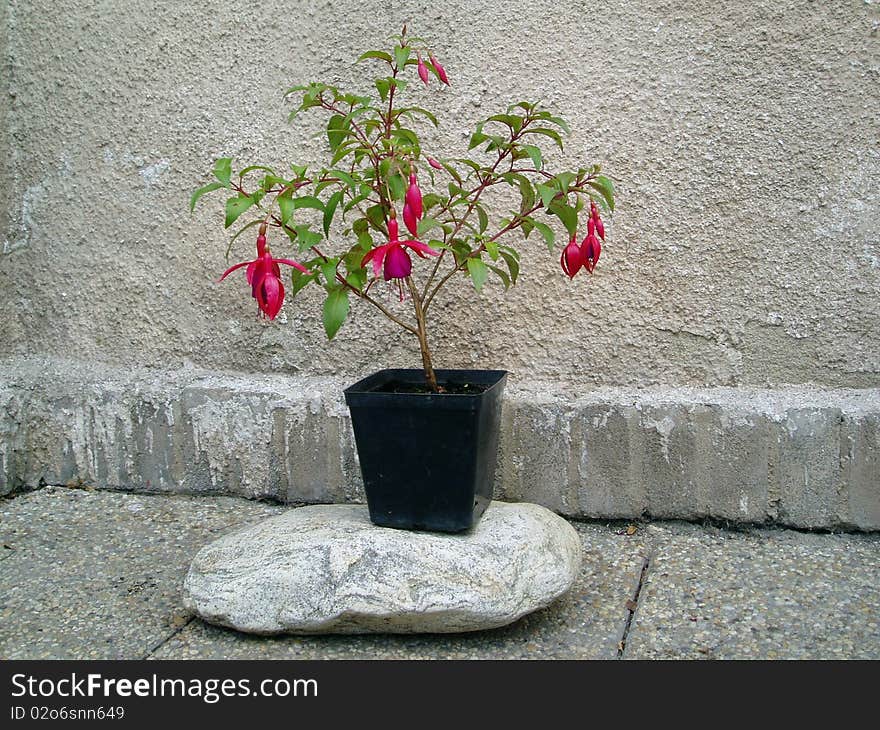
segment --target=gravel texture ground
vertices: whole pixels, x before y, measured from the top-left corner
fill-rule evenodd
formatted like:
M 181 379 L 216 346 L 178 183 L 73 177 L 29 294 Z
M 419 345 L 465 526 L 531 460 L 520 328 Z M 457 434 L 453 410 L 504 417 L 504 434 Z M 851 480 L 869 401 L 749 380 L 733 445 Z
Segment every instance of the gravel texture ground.
M 584 562 L 574 589 L 550 607 L 504 628 L 461 635 L 381 636 L 254 637 L 210 626 L 184 612 L 179 590 L 190 560 L 200 547 L 225 531 L 278 513 L 287 508 L 229 497 L 152 496 L 49 487 L 0 502 L 0 658 L 135 659 L 237 658 L 332 659 L 513 659 L 880 658 L 880 534 L 816 534 L 779 530 L 731 530 L 680 523 L 574 523 L 584 545 Z

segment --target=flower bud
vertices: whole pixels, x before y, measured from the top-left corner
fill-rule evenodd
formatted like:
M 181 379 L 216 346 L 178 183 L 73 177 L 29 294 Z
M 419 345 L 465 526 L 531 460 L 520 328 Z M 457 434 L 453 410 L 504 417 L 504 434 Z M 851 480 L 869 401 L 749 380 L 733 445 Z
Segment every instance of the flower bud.
M 599 211 L 594 201 L 591 200 L 591 215 L 590 222 L 595 226 L 595 230 L 600 238 L 604 241 L 605 237 L 604 232 L 604 225 L 600 217 Z
M 420 78 L 426 86 L 428 86 L 429 80 L 429 73 L 428 69 L 420 54 L 418 57 L 418 74 Z
M 439 77 L 442 82 L 448 86 L 450 85 L 445 69 L 443 67 L 431 53 L 429 57 L 432 64 L 436 70 Z
M 437 170 L 442 170 L 443 168 L 441 164 L 436 159 L 428 157 L 428 161 L 429 165 L 433 168 Z
M 423 210 L 422 194 L 416 179 L 416 174 L 414 171 L 410 173 L 410 184 L 405 196 L 406 203 L 417 220 L 422 218 Z
M 564 272 L 569 278 L 573 278 L 583 264 L 581 248 L 577 244 L 576 239 L 573 235 L 570 242 L 563 251 L 560 262 L 562 268 Z
M 413 236 L 417 236 L 418 228 L 418 221 L 408 203 L 405 203 L 403 209 L 403 219 L 406 227 Z

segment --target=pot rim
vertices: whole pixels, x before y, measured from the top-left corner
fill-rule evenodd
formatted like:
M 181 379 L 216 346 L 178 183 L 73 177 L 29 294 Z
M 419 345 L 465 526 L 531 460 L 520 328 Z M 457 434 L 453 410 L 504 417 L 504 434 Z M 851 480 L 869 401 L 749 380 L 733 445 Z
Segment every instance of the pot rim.
M 420 368 L 385 368 L 369 375 L 344 389 L 345 398 L 351 405 L 351 397 L 363 397 L 389 399 L 400 399 L 420 402 L 435 399 L 441 399 L 447 403 L 454 401 L 472 401 L 484 398 L 503 388 L 508 372 L 504 370 L 484 369 L 473 370 L 469 369 L 435 369 L 438 381 L 447 381 L 451 379 L 489 386 L 482 391 L 473 393 L 399 393 L 375 391 L 376 387 L 393 379 L 412 380 L 417 379 L 420 383 L 425 371 Z

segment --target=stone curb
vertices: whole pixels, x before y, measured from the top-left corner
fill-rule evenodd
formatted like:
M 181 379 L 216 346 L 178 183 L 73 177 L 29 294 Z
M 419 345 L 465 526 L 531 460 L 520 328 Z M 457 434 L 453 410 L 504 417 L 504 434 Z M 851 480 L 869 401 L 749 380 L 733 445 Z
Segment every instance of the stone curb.
M 535 502 L 570 517 L 617 518 L 711 519 L 814 529 L 880 530 L 880 389 L 842 390 L 796 387 L 765 390 L 730 388 L 600 388 L 574 394 L 557 384 L 521 385 L 512 377 L 505 392 L 496 499 Z M 349 415 L 341 391 L 353 378 L 223 374 L 189 368 L 176 371 L 124 370 L 93 364 L 20 358 L 0 361 L 0 495 L 51 484 L 81 483 L 106 488 L 158 493 L 220 494 L 308 503 L 364 501 Z

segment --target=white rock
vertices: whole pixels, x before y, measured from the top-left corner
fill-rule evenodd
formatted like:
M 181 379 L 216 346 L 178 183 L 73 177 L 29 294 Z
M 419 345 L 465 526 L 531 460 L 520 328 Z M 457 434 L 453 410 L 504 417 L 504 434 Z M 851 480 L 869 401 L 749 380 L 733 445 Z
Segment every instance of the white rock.
M 185 607 L 209 622 L 253 633 L 376 633 L 461 632 L 500 627 L 549 604 L 569 589 L 578 573 L 581 554 L 580 537 L 565 520 L 535 504 L 493 502 L 473 531 L 456 535 L 398 530 L 373 526 L 364 505 L 323 505 L 298 508 L 225 536 L 203 548 L 193 560 L 184 584 Z

